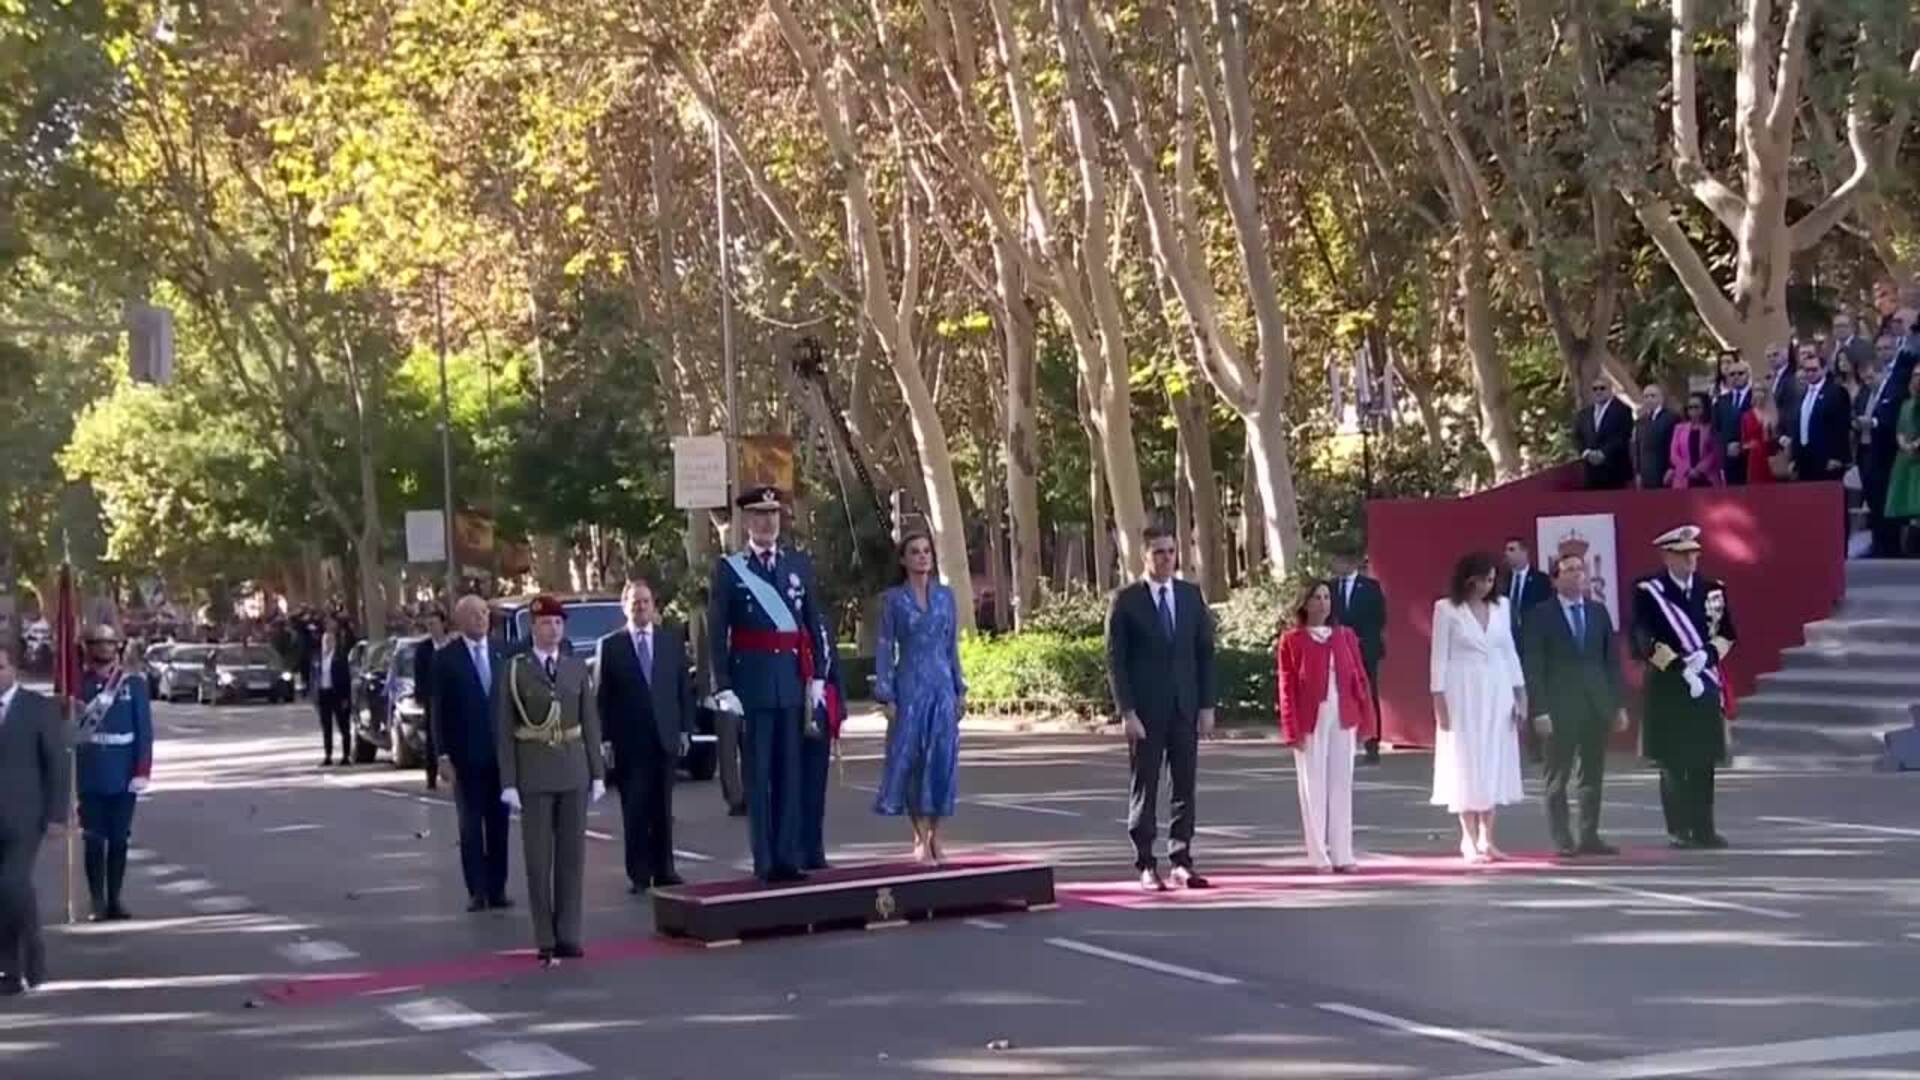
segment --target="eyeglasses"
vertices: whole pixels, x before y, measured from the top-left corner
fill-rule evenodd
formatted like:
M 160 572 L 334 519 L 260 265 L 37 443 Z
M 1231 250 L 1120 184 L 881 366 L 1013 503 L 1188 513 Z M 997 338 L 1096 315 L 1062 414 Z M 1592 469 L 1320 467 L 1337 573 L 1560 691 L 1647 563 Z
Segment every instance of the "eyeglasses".
M 1611 387 L 1605 384 L 1597 384 L 1591 387 L 1591 390 L 1596 393 L 1605 393 L 1610 392 Z

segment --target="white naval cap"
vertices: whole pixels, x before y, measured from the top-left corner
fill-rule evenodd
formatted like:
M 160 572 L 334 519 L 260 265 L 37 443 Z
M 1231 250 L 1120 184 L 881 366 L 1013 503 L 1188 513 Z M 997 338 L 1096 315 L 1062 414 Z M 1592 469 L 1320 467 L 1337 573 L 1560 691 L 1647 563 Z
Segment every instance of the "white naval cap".
M 1655 538 L 1654 545 L 1666 551 L 1679 553 L 1696 552 L 1702 549 L 1699 541 L 1702 531 L 1699 527 L 1692 525 L 1683 525 L 1668 531 Z

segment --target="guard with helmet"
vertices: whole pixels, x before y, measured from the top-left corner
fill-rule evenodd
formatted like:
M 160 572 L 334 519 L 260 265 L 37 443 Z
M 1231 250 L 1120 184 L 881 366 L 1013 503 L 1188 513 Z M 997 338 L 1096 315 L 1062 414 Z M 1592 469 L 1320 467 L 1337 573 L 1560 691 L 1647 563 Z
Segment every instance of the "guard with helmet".
M 824 741 L 828 734 L 819 719 L 827 703 L 826 680 L 831 648 L 817 600 L 811 559 L 779 544 L 784 498 L 779 488 L 765 487 L 746 492 L 735 503 L 746 512 L 747 542 L 742 550 L 717 560 L 710 579 L 708 619 L 714 709 L 743 717 L 745 779 L 755 877 L 774 883 L 804 880 L 809 854 L 801 768 L 803 739 Z
M 112 625 L 89 626 L 83 634 L 85 668 L 77 689 L 76 771 L 79 817 L 84 836 L 86 877 L 90 896 L 92 922 L 117 921 L 132 918 L 122 900 L 130 834 L 138 795 L 149 786 L 153 742 L 150 698 L 145 676 L 122 665 L 122 637 Z

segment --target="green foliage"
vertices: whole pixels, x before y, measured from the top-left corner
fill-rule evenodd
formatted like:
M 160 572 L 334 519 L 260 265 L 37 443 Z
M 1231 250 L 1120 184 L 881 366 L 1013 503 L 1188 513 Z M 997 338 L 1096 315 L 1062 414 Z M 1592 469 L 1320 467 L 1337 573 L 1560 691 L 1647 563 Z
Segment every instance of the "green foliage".
M 1024 629 L 1031 632 L 1069 637 L 1100 636 L 1104 630 L 1110 598 L 1085 585 L 1076 585 L 1064 590 L 1044 594 L 1025 623 Z
M 1103 638 L 1091 637 L 1036 632 L 996 637 L 969 635 L 962 638 L 960 652 L 970 705 L 1026 709 L 1037 706 L 1074 711 L 1098 709 L 1109 699 Z

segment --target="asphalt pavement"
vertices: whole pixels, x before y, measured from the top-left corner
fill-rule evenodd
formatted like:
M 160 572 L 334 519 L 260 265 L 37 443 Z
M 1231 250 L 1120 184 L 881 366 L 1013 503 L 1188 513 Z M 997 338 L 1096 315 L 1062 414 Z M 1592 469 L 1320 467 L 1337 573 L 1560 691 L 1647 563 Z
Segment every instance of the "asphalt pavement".
M 1452 823 L 1426 800 L 1430 759 L 1409 753 L 1359 771 L 1355 804 L 1363 873 L 1334 879 L 1304 872 L 1290 757 L 1271 741 L 1220 741 L 1203 747 L 1198 856 L 1219 889 L 1148 897 L 1133 887 L 1124 832 L 1126 752 L 1108 736 L 978 733 L 963 736 L 962 808 L 945 832 L 953 853 L 1043 858 L 1057 865 L 1060 909 L 693 948 L 653 937 L 647 903 L 626 893 L 614 796 L 596 806 L 590 829 L 587 960 L 543 972 L 532 962 L 525 909 L 466 915 L 449 801 L 387 763 L 323 770 L 312 710 L 301 706 L 159 706 L 155 785 L 140 807 L 128 898 L 137 922 L 51 928 L 52 984 L 0 1005 L 0 1077 L 357 1078 L 629 1077 L 644 1080 L 1007 1077 L 1154 1080 L 1494 1076 L 1544 1080 L 1674 1076 L 1753 1080 L 1874 1080 L 1920 1076 L 1920 778 L 1852 771 L 1740 771 L 1723 776 L 1720 825 L 1736 845 L 1726 853 L 1667 850 L 1652 776 L 1622 757 L 1608 783 L 1604 831 L 1626 851 L 1615 860 L 1553 861 L 1538 800 L 1500 815 L 1507 863 L 1471 870 L 1452 857 Z M 847 740 L 829 801 L 830 854 L 838 864 L 900 857 L 908 830 L 869 812 L 880 742 L 863 734 Z M 682 873 L 697 881 L 742 873 L 746 822 L 727 817 L 712 783 L 682 783 L 675 800 Z M 54 842 L 41 868 L 48 917 L 62 910 L 63 845 Z M 516 832 L 511 893 L 524 900 Z

